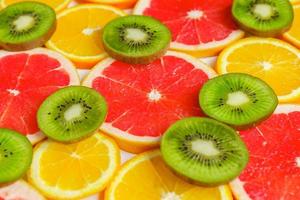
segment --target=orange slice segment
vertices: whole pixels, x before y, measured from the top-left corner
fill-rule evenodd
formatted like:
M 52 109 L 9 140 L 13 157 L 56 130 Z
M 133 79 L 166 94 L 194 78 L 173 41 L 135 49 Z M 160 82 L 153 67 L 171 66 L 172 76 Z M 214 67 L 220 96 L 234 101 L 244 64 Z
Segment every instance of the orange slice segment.
M 299 77 L 300 71 L 300 51 L 294 47 L 287 43 L 277 39 L 267 38 L 263 38 L 249 37 L 251 38 L 244 39 L 237 42 L 223 51 L 219 57 L 217 63 L 217 71 L 222 74 L 233 72 L 247 73 L 257 77 L 267 82 L 275 91 L 281 103 L 289 102 L 293 102 L 300 98 L 300 81 Z
M 61 53 L 70 59 L 80 68 L 90 68 L 102 59 L 107 56 L 103 48 L 101 41 L 101 37 L 100 33 L 102 28 L 111 20 L 117 17 L 125 15 L 123 11 L 113 7 L 109 6 L 100 5 L 92 4 L 84 4 L 86 5 L 81 5 L 67 9 L 60 13 L 57 17 L 57 27 L 56 31 L 52 37 L 46 45 L 49 48 L 57 51 Z
M 188 183 L 174 175 L 164 163 L 159 150 L 153 151 L 147 152 L 137 156 L 126 163 L 118 173 L 106 191 L 105 196 L 105 200 L 136 200 L 140 199 L 147 200 L 217 200 L 232 200 L 232 195 L 228 186 L 224 186 L 208 188 L 201 187 Z
M 57 12 L 61 11 L 62 10 L 68 6 L 68 4 L 73 0 L 30 0 L 33 1 L 44 3 L 50 6 Z M 0 0 L 1 4 L 1 7 L 4 8 L 9 5 L 12 4 L 25 1 L 27 0 L 2 0 L 1 2 Z
M 111 179 L 119 166 L 120 160 L 120 152 L 114 141 L 103 135 L 97 133 L 92 136 L 77 143 L 68 144 L 64 144 L 48 140 L 39 144 L 35 149 L 31 168 L 28 174 L 29 179 L 32 184 L 43 193 L 46 197 L 56 199 L 70 199 L 86 197 L 86 196 L 97 193 L 103 190 Z
M 293 6 L 294 12 L 294 19 L 292 27 L 291 26 L 290 30 L 283 34 L 283 38 L 286 40 L 299 48 L 300 48 L 300 28 L 299 30 L 300 22 L 300 4 L 298 4 Z

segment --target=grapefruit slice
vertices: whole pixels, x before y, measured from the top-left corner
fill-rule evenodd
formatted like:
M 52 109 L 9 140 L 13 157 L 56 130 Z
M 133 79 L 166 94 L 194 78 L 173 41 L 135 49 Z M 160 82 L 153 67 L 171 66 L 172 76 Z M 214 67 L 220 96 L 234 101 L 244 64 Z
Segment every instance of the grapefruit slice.
M 204 83 L 210 78 L 215 76 L 215 72 L 204 64 L 198 61 L 194 58 L 185 54 L 173 52 L 168 52 L 165 56 L 147 65 L 132 65 L 123 63 L 110 58 L 101 62 L 94 68 L 83 82 L 83 85 L 97 89 L 106 99 L 109 106 L 108 115 L 105 123 L 102 125 L 101 130 L 115 138 L 122 149 L 135 153 L 158 146 L 160 137 L 171 124 L 180 119 L 186 117 L 202 115 L 198 103 L 198 93 Z
M 232 190 L 238 200 L 299 200 L 300 198 L 300 105 L 281 105 L 269 119 L 252 129 L 240 132 L 242 137 L 246 143 L 250 152 L 250 161 L 246 169 L 239 178 L 231 183 Z
M 228 45 L 244 36 L 243 32 L 237 28 L 231 16 L 231 10 L 232 0 L 207 0 L 203 1 L 193 0 L 179 0 L 175 1 L 165 0 L 140 0 L 137 4 L 134 10 L 134 14 L 142 14 L 155 17 L 160 20 L 169 27 L 172 33 L 172 38 L 171 49 L 182 51 L 193 55 L 202 57 L 215 55 Z
M 36 113 L 39 106 L 45 98 L 58 89 L 70 85 L 76 85 L 80 84 L 79 78 L 76 70 L 72 63 L 59 54 L 49 50 L 41 48 L 38 48 L 33 50 L 21 52 L 14 52 L 0 51 L 0 128 L 7 128 L 15 130 L 26 135 L 33 144 L 39 141 L 44 137 L 38 128 L 36 118 Z

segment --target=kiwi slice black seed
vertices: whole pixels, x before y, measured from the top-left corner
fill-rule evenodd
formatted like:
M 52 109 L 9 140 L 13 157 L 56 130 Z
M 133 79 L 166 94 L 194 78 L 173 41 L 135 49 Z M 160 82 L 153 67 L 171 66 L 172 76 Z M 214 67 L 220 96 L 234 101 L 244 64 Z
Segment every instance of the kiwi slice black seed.
M 74 142 L 82 139 L 94 133 L 104 121 L 107 114 L 107 105 L 105 100 L 98 92 L 93 89 L 82 86 L 70 86 L 59 90 L 51 95 L 43 102 L 38 111 L 37 118 L 39 128 L 50 138 L 62 142 Z
M 284 32 L 288 30 L 291 26 L 293 21 L 294 14 L 293 13 L 293 9 L 289 0 L 234 0 L 232 8 L 232 13 L 234 18 L 241 28 L 250 33 L 256 35 L 266 37 L 273 37 L 279 35 Z
M 164 160 L 176 173 L 198 184 L 205 186 L 214 186 L 227 183 L 237 177 L 247 165 L 249 157 L 248 150 L 236 131 L 232 128 L 220 122 L 206 118 L 188 118 L 178 121 L 169 128 L 163 136 L 161 144 L 161 149 Z
M 26 137 L 15 131 L 0 128 L 0 184 L 16 181 L 24 175 L 30 166 L 32 160 L 32 156 L 33 152 L 31 143 Z
M 132 15 L 129 16 L 118 18 L 114 20 L 109 23 L 104 27 L 102 36 L 104 47 L 108 54 L 112 57 L 116 59 L 127 63 L 136 64 L 146 64 L 150 63 L 154 60 L 162 56 L 167 50 L 171 41 L 171 34 L 168 28 L 159 21 L 151 17 L 145 16 Z
M 229 73 L 209 80 L 203 87 L 200 92 L 199 99 L 202 110 L 209 116 L 220 121 L 239 128 L 246 128 L 265 119 L 273 113 L 278 104 L 278 99 L 272 88 L 266 83 L 260 79 L 247 74 L 237 73 Z
M 51 37 L 55 30 L 56 26 L 56 14 L 54 10 L 46 4 L 35 2 L 18 2 L 20 3 L 13 4 L 0 11 L 0 46 L 7 50 L 16 51 L 26 50 L 41 46 L 45 44 L 47 40 Z

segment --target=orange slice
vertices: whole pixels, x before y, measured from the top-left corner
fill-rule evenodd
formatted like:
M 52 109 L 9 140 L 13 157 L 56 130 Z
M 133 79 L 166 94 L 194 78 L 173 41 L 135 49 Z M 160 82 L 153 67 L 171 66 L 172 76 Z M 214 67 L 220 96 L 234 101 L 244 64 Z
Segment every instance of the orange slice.
M 137 0 L 81 0 L 84 1 L 94 3 L 108 4 L 109 5 L 115 6 L 121 8 L 132 8 L 135 4 Z
M 102 59 L 107 56 L 103 48 L 101 41 L 101 37 L 100 33 L 102 28 L 111 20 L 115 18 L 120 16 L 124 16 L 126 14 L 121 10 L 110 6 L 91 4 L 80 5 L 67 9 L 60 13 L 57 17 L 57 27 L 56 31 L 52 37 L 46 45 L 49 48 L 59 52 L 64 55 L 70 59 L 80 68 L 89 68 L 93 66 L 97 63 Z
M 292 102 L 296 101 L 300 99 L 300 81 L 299 77 L 300 71 L 300 51 L 291 45 L 281 40 L 269 38 L 262 38 L 250 37 L 237 42 L 223 51 L 219 57 L 217 63 L 217 71 L 221 74 L 236 72 L 251 74 L 267 82 L 275 91 L 281 103 Z
M 145 200 L 232 200 L 232 195 L 228 186 L 223 186 L 207 188 L 193 185 L 175 176 L 165 164 L 162 158 L 159 150 L 147 152 L 137 156 L 125 164 L 118 173 L 106 191 L 105 196 L 105 200 L 136 200 L 140 199 Z
M 32 164 L 28 175 L 29 181 L 47 197 L 54 199 L 76 199 L 100 192 L 104 189 L 115 173 L 120 164 L 120 151 L 114 141 L 109 138 L 98 133 L 97 133 L 92 136 L 77 143 L 68 144 L 64 144 L 49 140 L 42 142 L 35 149 Z
M 300 24 L 300 4 L 293 6 L 294 10 L 294 20 L 291 28 L 290 29 L 290 30 L 283 34 L 283 38 L 286 40 L 299 48 L 300 48 L 300 28 L 299 30 Z
M 68 6 L 68 4 L 73 0 L 30 0 L 33 1 L 44 3 L 50 6 L 57 12 L 61 11 L 62 10 Z M 1 7 L 4 8 L 9 5 L 12 4 L 25 1 L 27 0 L 1 0 Z

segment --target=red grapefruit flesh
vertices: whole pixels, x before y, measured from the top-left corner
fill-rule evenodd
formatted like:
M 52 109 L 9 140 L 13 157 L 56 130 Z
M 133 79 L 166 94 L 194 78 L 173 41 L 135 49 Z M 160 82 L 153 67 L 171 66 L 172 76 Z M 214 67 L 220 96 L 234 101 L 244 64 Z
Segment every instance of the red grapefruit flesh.
M 171 48 L 187 52 L 197 56 L 213 56 L 229 44 L 243 37 L 244 33 L 238 29 L 233 20 L 231 14 L 231 10 L 232 0 L 178 0 L 174 1 L 166 0 L 140 0 L 137 4 L 134 10 L 134 14 L 142 14 L 155 17 L 168 26 L 172 33 L 172 39 Z
M 194 58 L 182 53 L 168 52 L 165 56 L 148 65 L 132 65 L 123 63 L 109 58 L 98 64 L 90 73 L 83 83 L 83 85 L 97 89 L 106 99 L 109 106 L 108 116 L 101 129 L 116 139 L 121 147 L 127 151 L 137 153 L 150 147 L 158 145 L 160 137 L 172 123 L 182 118 L 192 116 L 202 116 L 198 103 L 198 93 L 204 83 L 211 77 L 215 76 L 215 72 L 204 64 L 198 61 Z
M 37 142 L 44 137 L 39 131 L 36 119 L 36 113 L 39 106 L 45 98 L 58 89 L 70 85 L 79 85 L 80 83 L 78 75 L 74 67 L 71 62 L 67 60 L 59 54 L 49 50 L 40 48 L 22 52 L 12 52 L 0 51 L 0 128 L 7 128 L 15 130 L 28 136 L 32 143 Z
M 233 181 L 231 185 L 233 191 L 238 200 L 300 200 L 300 105 L 281 105 L 269 119 L 252 129 L 240 132 L 243 139 L 246 143 L 250 152 L 250 161 L 246 169 L 237 180 Z

